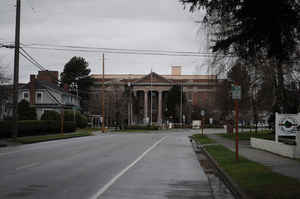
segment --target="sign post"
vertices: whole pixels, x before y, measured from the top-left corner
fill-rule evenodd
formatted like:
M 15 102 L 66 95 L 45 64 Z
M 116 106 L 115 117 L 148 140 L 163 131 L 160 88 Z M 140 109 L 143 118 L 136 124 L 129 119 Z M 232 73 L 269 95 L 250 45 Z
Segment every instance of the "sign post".
M 238 162 L 239 158 L 239 144 L 238 127 L 239 115 L 239 111 L 238 100 L 242 99 L 241 98 L 241 87 L 238 85 L 232 84 L 232 99 L 234 100 L 235 106 L 235 116 L 236 138 L 236 159 Z
M 202 131 L 202 137 L 204 134 L 204 121 L 205 111 L 203 110 L 201 110 L 202 122 L 201 121 Z

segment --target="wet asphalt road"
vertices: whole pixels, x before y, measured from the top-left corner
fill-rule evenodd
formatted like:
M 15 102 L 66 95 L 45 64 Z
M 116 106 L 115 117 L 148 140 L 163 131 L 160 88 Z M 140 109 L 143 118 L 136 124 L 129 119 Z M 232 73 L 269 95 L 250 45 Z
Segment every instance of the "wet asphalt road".
M 192 135 L 193 131 L 175 132 L 170 132 L 139 134 L 110 134 L 41 143 L 4 149 L 0 149 L 0 198 L 14 198 L 69 199 L 95 199 L 99 198 L 110 199 L 122 198 L 127 199 L 174 199 L 185 198 L 189 199 L 202 198 L 212 198 L 207 178 L 197 160 L 187 136 Z

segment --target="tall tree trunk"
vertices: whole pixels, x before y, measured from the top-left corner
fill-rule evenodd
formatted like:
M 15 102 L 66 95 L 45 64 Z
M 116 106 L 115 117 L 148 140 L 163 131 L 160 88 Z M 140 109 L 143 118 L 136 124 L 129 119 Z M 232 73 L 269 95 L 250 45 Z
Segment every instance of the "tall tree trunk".
M 277 77 L 277 81 L 276 98 L 276 102 L 277 106 L 280 110 L 281 111 L 286 112 L 287 110 L 287 108 L 284 102 L 285 102 L 286 98 L 285 92 L 284 81 L 284 77 L 282 65 L 282 61 L 280 59 L 276 61 Z

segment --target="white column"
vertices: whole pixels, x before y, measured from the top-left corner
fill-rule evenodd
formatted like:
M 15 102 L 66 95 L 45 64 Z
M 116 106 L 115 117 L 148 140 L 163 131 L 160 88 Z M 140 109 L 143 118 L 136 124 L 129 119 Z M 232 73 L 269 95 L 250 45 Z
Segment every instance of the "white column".
M 161 125 L 162 121 L 162 91 L 158 91 L 158 95 L 159 93 L 158 98 L 158 123 L 160 123 Z
M 148 116 L 148 91 L 146 90 L 144 90 L 144 119 L 146 123 L 146 119 Z

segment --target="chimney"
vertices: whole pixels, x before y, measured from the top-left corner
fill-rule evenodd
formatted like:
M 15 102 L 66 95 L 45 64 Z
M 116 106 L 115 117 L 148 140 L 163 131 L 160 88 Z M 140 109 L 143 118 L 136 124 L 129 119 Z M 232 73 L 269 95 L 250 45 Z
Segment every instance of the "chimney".
M 45 81 L 55 84 L 57 84 L 58 78 L 58 71 L 50 71 L 46 70 L 48 71 L 39 71 L 37 76 L 37 80 L 41 81 Z
M 35 104 L 35 98 L 36 84 L 35 86 L 36 76 L 34 75 L 30 75 L 29 90 L 30 100 L 30 104 L 33 105 Z
M 181 75 L 181 66 L 172 66 L 172 70 L 171 75 L 172 75 L 176 76 Z

